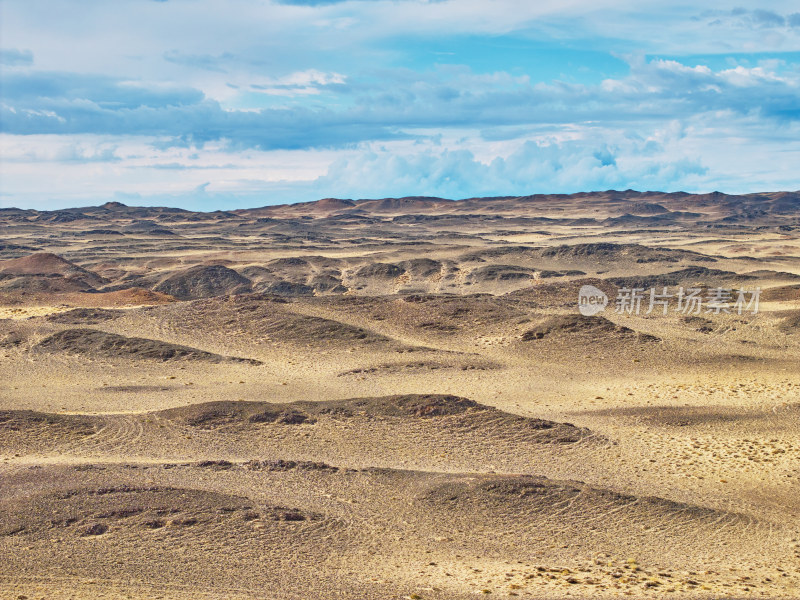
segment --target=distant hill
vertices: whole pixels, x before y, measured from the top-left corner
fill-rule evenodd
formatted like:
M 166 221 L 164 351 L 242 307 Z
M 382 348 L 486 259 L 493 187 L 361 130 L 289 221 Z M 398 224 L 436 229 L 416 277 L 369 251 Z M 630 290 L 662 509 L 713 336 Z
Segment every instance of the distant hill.
M 482 213 L 497 214 L 521 214 L 540 211 L 546 207 L 554 209 L 573 209 L 601 207 L 609 218 L 635 219 L 640 223 L 673 221 L 682 218 L 708 218 L 713 222 L 746 224 L 772 222 L 785 217 L 800 217 L 800 191 L 763 192 L 738 195 L 715 192 L 699 194 L 672 192 L 623 190 L 609 190 L 569 194 L 537 194 L 520 196 L 480 197 L 457 200 L 435 197 L 418 196 L 372 199 L 356 199 L 324 198 L 316 201 L 223 211 L 206 212 L 164 207 L 133 207 L 117 202 L 108 202 L 100 206 L 44 211 L 9 208 L 0 209 L 0 222 L 38 222 L 67 223 L 75 221 L 109 221 L 130 220 L 129 226 L 142 228 L 136 222 L 144 219 L 161 224 L 177 222 L 241 220 L 264 218 L 288 219 L 301 217 L 328 218 L 334 215 L 351 215 L 360 217 L 393 215 Z

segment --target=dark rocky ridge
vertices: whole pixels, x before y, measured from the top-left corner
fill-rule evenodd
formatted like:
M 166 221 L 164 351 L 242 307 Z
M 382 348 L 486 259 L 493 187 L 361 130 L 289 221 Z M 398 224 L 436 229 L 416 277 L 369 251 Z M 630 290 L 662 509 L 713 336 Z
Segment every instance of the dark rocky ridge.
M 228 362 L 244 362 L 256 365 L 261 364 L 258 360 L 233 357 L 227 357 L 190 347 L 152 339 L 124 336 L 93 329 L 67 329 L 51 335 L 37 344 L 35 348 L 40 351 L 89 355 L 98 358 L 137 358 L 161 361 L 178 360 L 182 359 L 215 363 Z

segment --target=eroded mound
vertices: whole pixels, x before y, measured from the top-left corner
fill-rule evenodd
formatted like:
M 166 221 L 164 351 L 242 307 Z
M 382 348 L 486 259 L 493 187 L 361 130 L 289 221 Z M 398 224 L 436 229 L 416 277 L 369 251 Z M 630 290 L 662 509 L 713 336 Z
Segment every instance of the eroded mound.
M 82 291 L 90 291 L 104 284 L 106 280 L 98 275 L 52 253 L 38 253 L 20 258 L 0 261 L 0 283 L 5 290 L 12 291 L 20 291 L 28 293 L 56 293 Z
M 538 340 L 552 336 L 578 336 L 596 339 L 602 339 L 612 337 L 636 338 L 642 341 L 652 342 L 661 341 L 657 337 L 646 334 L 639 333 L 627 327 L 618 325 L 603 316 L 586 316 L 578 314 L 569 315 L 557 315 L 547 318 L 523 334 L 521 340 L 526 341 Z
M 343 342 L 359 341 L 364 343 L 383 342 L 390 342 L 390 338 L 365 329 L 330 319 L 312 316 L 295 314 L 286 316 L 287 318 L 273 318 L 268 322 L 262 322 L 262 331 L 281 340 L 304 342 L 334 341 Z
M 469 399 L 450 395 L 424 394 L 420 395 L 410 394 L 406 395 L 396 395 L 374 398 L 359 398 L 340 401 L 330 401 L 317 404 L 320 414 L 352 415 L 361 415 L 371 417 L 434 417 L 461 414 L 471 411 L 482 411 L 490 408 Z
M 648 215 L 669 213 L 670 211 L 660 204 L 644 202 L 634 202 L 626 207 L 629 213 L 637 215 Z
M 590 430 L 570 424 L 516 415 L 457 396 L 429 394 L 407 394 L 381 397 L 363 398 L 317 402 L 302 401 L 282 404 L 263 402 L 219 401 L 174 408 L 156 413 L 162 417 L 197 429 L 240 431 L 267 424 L 282 425 L 311 425 L 323 420 L 340 422 L 344 420 L 383 422 L 391 426 L 402 426 L 407 423 L 425 421 L 436 427 L 437 419 L 447 419 L 448 432 L 457 435 L 467 434 L 479 430 L 496 439 L 509 441 L 563 444 L 573 443 L 591 438 L 605 441 Z
M 636 263 L 667 262 L 678 262 L 682 260 L 690 260 L 708 262 L 716 262 L 713 257 L 690 251 L 677 249 L 671 249 L 653 248 L 637 244 L 619 244 L 604 242 L 570 245 L 562 245 L 542 250 L 541 256 L 546 258 L 575 259 L 590 258 L 596 260 L 609 260 L 616 259 L 629 260 Z
M 284 257 L 268 262 L 266 266 L 254 265 L 243 268 L 240 272 L 251 280 L 254 292 L 294 297 L 328 293 L 342 293 L 347 291 L 346 287 L 342 285 L 342 272 L 338 267 L 340 260 L 319 256 L 310 256 L 308 257 Z
M 403 274 L 406 271 L 401 267 L 397 265 L 388 263 L 381 263 L 376 263 L 368 264 L 359 268 L 353 275 L 357 278 L 359 278 L 393 279 Z
M 66 277 L 59 275 L 31 275 L 9 276 L 4 277 L 0 273 L 0 287 L 6 292 L 12 292 L 24 294 L 56 294 L 93 291 L 94 287 L 81 277 Z
M 228 362 L 244 362 L 256 365 L 261 364 L 258 360 L 223 356 L 186 346 L 145 338 L 129 337 L 92 329 L 69 329 L 56 333 L 42 340 L 35 348 L 42 351 L 88 355 L 98 358 L 132 358 L 165 361 L 182 359 L 215 363 Z
M 15 498 L 15 502 L 2 502 L 3 510 L 0 516 L 0 537 L 15 536 L 50 536 L 56 530 L 61 537 L 72 538 L 106 535 L 111 536 L 123 530 L 140 532 L 164 528 L 177 529 L 208 529 L 224 526 L 231 529 L 242 528 L 249 522 L 294 522 L 320 519 L 319 515 L 281 506 L 257 506 L 245 497 L 213 492 L 182 488 L 125 484 L 114 484 L 100 487 L 87 487 L 46 492 L 24 499 Z
M 332 466 L 322 462 L 308 461 L 298 461 L 278 459 L 274 460 L 254 460 L 247 461 L 244 465 L 246 469 L 254 471 L 268 471 L 272 472 L 295 471 L 321 471 L 334 473 L 340 471 L 339 467 Z
M 392 346 L 397 349 L 407 348 L 389 337 L 361 327 L 326 318 L 296 313 L 291 310 L 291 303 L 280 297 L 257 294 L 248 294 L 229 298 L 198 301 L 176 309 L 170 315 L 178 326 L 188 329 L 207 326 L 209 322 L 217 323 L 222 331 L 246 335 L 268 341 L 285 344 L 322 345 L 359 343 Z
M 55 313 L 47 316 L 46 319 L 51 322 L 65 324 L 75 324 L 92 325 L 107 321 L 116 319 L 122 316 L 124 312 L 120 310 L 97 308 L 76 308 L 60 313 Z
M 0 452 L 16 453 L 33 451 L 56 444 L 79 441 L 95 434 L 99 428 L 98 420 L 84 415 L 62 415 L 23 410 L 5 410 L 0 412 Z
M 276 404 L 266 402 L 220 401 L 170 409 L 158 413 L 163 417 L 203 429 L 217 429 L 227 427 L 272 423 L 289 425 L 312 424 L 321 416 L 344 417 L 433 417 L 458 414 L 471 410 L 484 410 L 488 408 L 468 399 L 444 395 L 397 395 L 378 398 L 365 398 L 320 402 L 300 402 Z
M 94 294 L 90 297 L 85 297 L 80 300 L 87 302 L 94 300 L 94 306 L 127 306 L 156 305 L 177 302 L 176 298 L 170 295 L 145 289 L 138 287 L 128 287 L 115 291 L 102 291 Z
M 419 494 L 418 501 L 441 510 L 453 510 L 474 516 L 477 522 L 517 521 L 522 525 L 534 515 L 539 516 L 541 525 L 546 528 L 555 525 L 580 530 L 604 515 L 615 520 L 606 524 L 610 530 L 625 531 L 625 537 L 635 538 L 643 530 L 678 522 L 695 536 L 705 527 L 753 525 L 752 519 L 742 515 L 650 496 L 645 497 L 627 494 L 574 481 L 561 481 L 533 475 L 485 475 L 474 474 L 454 477 L 450 480 L 435 484 Z
M 79 415 L 61 415 L 25 410 L 2 410 L 0 414 L 0 431 L 22 431 L 38 427 L 61 428 L 83 434 L 89 434 L 95 432 L 95 426 L 90 418 Z
M 416 336 L 423 333 L 426 339 L 430 336 L 443 336 L 447 337 L 491 329 L 495 334 L 499 327 L 506 328 L 509 324 L 530 318 L 531 312 L 526 303 L 486 294 L 459 295 L 410 293 L 399 295 L 363 297 L 352 296 L 315 298 L 313 304 L 328 307 L 344 314 L 357 315 L 365 321 L 378 321 L 382 323 L 390 323 Z
M 470 272 L 467 278 L 470 281 L 477 283 L 528 280 L 532 279 L 534 274 L 534 270 L 530 268 L 511 265 L 490 265 L 477 268 Z
M 94 283 L 99 283 L 103 281 L 101 277 L 55 254 L 49 253 L 36 253 L 20 258 L 0 261 L 0 273 L 7 275 L 46 275 L 79 276 L 90 280 Z
M 441 273 L 443 264 L 439 261 L 428 258 L 416 258 L 404 261 L 399 266 L 407 273 L 414 277 L 427 278 Z
M 212 266 L 197 266 L 170 276 L 155 286 L 154 290 L 173 296 L 181 300 L 188 300 L 206 298 L 223 295 L 245 293 L 251 291 L 251 281 L 234 270 L 221 265 Z
M 554 481 L 542 476 L 526 475 L 476 475 L 455 477 L 451 480 L 433 487 L 420 495 L 421 500 L 440 506 L 450 506 L 467 503 L 498 504 L 523 504 L 529 507 L 542 509 L 555 508 L 560 501 L 573 499 L 582 493 L 590 493 L 604 496 L 613 504 L 634 502 L 635 497 L 590 487 L 578 482 L 570 482 Z
M 648 290 L 652 288 L 660 289 L 664 287 L 687 285 L 702 287 L 715 282 L 738 282 L 754 280 L 757 276 L 751 275 L 741 275 L 734 272 L 698 266 L 691 266 L 686 268 L 666 273 L 641 276 L 615 277 L 608 280 L 619 288 L 624 288 Z
M 305 423 L 312 423 L 316 420 L 307 412 L 300 410 L 293 404 L 273 404 L 265 402 L 245 402 L 218 401 L 165 410 L 159 413 L 162 417 L 202 429 L 209 430 L 269 423 L 275 423 L 289 425 L 297 425 Z

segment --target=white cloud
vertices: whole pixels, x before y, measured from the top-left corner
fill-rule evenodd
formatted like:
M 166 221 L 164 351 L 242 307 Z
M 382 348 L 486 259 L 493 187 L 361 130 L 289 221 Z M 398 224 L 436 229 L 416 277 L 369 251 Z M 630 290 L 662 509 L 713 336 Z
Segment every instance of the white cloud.
M 251 203 L 265 193 L 308 200 L 319 195 L 392 195 L 418 193 L 454 196 L 623 186 L 742 189 L 796 186 L 797 129 L 800 118 L 800 68 L 791 55 L 741 57 L 741 52 L 800 51 L 800 29 L 794 1 L 774 0 L 767 11 L 751 0 L 735 11 L 723 0 L 707 0 L 691 5 L 635 0 L 563 1 L 481 0 L 340 2 L 311 7 L 244 0 L 175 0 L 159 2 L 85 0 L 80 10 L 57 0 L 6 3 L 0 33 L 4 44 L 3 109 L 2 165 L 3 192 L 23 201 L 86 197 L 100 199 L 117 191 L 184 201 L 201 188 L 207 201 L 217 194 L 235 194 Z M 629 57 L 630 73 L 604 74 L 605 65 L 579 64 L 561 80 L 538 75 L 537 67 L 485 67 L 508 53 L 507 40 L 545 46 L 535 60 L 560 52 L 617 54 Z M 715 61 L 679 58 L 694 53 L 731 54 L 731 64 L 723 68 Z M 467 46 L 472 38 L 486 42 L 486 58 Z M 449 42 L 462 51 L 447 54 Z
M 15 194 L 0 200 L 0 205 L 11 206 L 22 200 L 39 207 L 102 203 L 118 194 L 135 194 L 134 204 L 165 204 L 199 208 L 230 208 L 315 199 L 330 196 L 357 198 L 411 195 L 433 195 L 456 198 L 480 195 L 522 194 L 620 188 L 704 191 L 719 190 L 732 193 L 797 188 L 796 164 L 800 164 L 800 124 L 789 125 L 781 138 L 759 144 L 759 153 L 752 152 L 752 139 L 764 136 L 763 122 L 754 117 L 722 111 L 683 121 L 675 120 L 648 130 L 622 130 L 601 126 L 573 125 L 568 132 L 553 133 L 547 126 L 524 137 L 487 144 L 475 131 L 462 131 L 423 140 L 363 144 L 345 151 L 242 151 L 231 154 L 223 143 L 199 147 L 153 149 L 153 140 L 130 138 L 121 143 L 117 136 L 99 140 L 80 136 L 69 143 L 40 136 L 0 136 L 0 151 L 15 158 L 0 165 L 6 193 Z M 48 179 L 40 177 L 42 161 L 47 161 Z

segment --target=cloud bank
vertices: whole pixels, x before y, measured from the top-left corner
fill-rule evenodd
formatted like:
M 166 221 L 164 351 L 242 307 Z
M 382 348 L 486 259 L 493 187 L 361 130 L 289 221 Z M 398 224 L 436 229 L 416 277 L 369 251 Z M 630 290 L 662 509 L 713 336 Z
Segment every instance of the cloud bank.
M 438 2 L 365 0 L 255 3 L 181 0 L 107 3 L 87 0 L 80 14 L 46 0 L 41 3 L 9 3 L 3 8 L 0 89 L 0 206 L 53 206 L 99 202 L 124 195 L 149 203 L 202 204 L 213 208 L 308 200 L 323 196 L 366 197 L 413 194 L 460 197 L 619 188 L 745 192 L 760 189 L 800 189 L 793 165 L 800 164 L 800 15 L 789 2 L 732 9 L 714 2 L 679 8 L 622 1 L 525 3 L 501 0 L 497 6 L 471 0 Z

